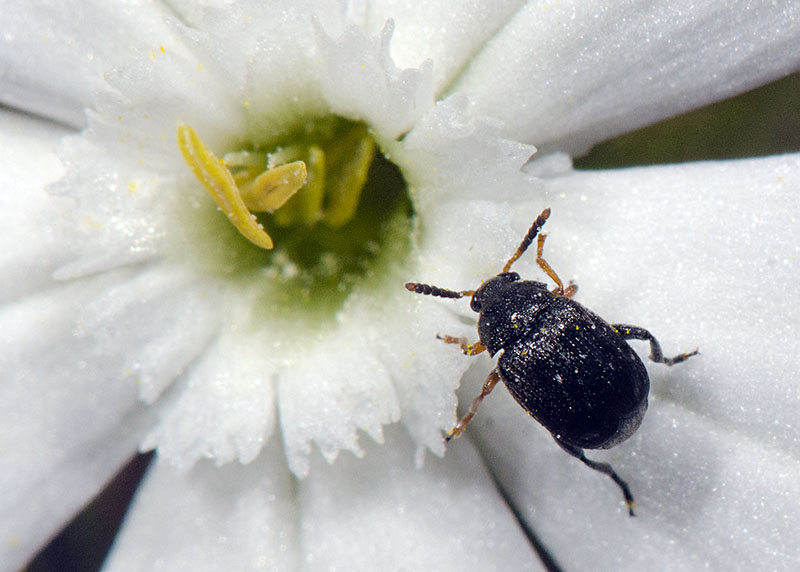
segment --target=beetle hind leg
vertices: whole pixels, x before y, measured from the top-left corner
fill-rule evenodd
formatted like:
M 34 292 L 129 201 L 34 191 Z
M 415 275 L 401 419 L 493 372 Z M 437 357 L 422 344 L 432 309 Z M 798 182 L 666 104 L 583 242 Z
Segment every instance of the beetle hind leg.
M 635 515 L 634 509 L 635 502 L 631 492 L 627 484 L 614 470 L 610 464 L 594 461 L 587 458 L 582 449 L 565 444 L 559 439 L 554 437 L 555 440 L 563 450 L 579 460 L 589 467 L 610 477 L 619 487 L 622 491 L 629 514 L 633 518 Z
M 650 359 L 657 363 L 663 363 L 669 366 L 685 361 L 690 357 L 698 354 L 699 350 L 683 353 L 671 358 L 664 357 L 660 344 L 654 336 L 650 332 L 643 328 L 624 324 L 613 324 L 612 327 L 625 339 L 633 339 L 649 341 L 651 349 Z
M 445 440 L 449 441 L 459 436 L 464 430 L 466 426 L 475 415 L 481 402 L 493 389 L 501 379 L 497 369 L 493 369 L 490 373 L 483 385 L 481 393 L 474 399 L 468 412 L 464 417 L 460 419 L 453 429 L 447 433 Z

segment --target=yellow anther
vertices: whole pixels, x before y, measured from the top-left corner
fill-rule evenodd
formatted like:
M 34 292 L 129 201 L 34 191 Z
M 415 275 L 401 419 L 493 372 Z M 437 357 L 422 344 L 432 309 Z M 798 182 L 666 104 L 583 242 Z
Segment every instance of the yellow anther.
M 252 212 L 273 211 L 282 205 L 303 186 L 307 175 L 305 165 L 300 161 L 265 171 L 250 181 L 243 181 L 242 191 L 227 166 L 208 149 L 193 129 L 186 125 L 179 125 L 177 133 L 178 145 L 185 161 L 197 179 L 202 183 L 219 207 L 241 234 L 254 244 L 265 249 L 273 249 L 273 241 L 258 222 Z
M 330 171 L 334 172 L 336 176 L 329 177 L 324 218 L 325 223 L 334 228 L 340 227 L 350 221 L 354 216 L 359 203 L 361 192 L 366 181 L 367 175 L 373 159 L 375 150 L 374 142 L 367 133 L 366 128 L 362 127 L 353 131 L 344 139 L 342 147 L 333 151 L 326 167 Z
M 241 196 L 246 206 L 253 212 L 267 212 L 272 213 L 285 204 L 305 184 L 307 177 L 307 170 L 304 161 L 295 161 L 263 172 L 253 180 L 243 185 L 241 189 Z

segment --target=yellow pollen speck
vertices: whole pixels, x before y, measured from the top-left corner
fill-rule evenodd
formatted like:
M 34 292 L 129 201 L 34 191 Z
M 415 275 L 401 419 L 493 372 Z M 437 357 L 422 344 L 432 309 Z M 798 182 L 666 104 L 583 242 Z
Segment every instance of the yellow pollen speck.
M 246 100 L 242 102 L 244 108 L 249 108 L 251 104 L 249 101 Z
M 199 63 L 197 65 L 197 70 L 200 71 L 204 71 L 204 67 L 203 64 Z
M 161 52 L 162 53 L 166 53 L 165 47 L 161 46 L 159 48 Z
M 82 221 L 85 226 L 93 230 L 103 230 L 103 224 L 90 216 L 86 216 Z
M 575 325 L 575 330 L 579 330 L 579 328 L 580 330 L 579 325 Z
M 307 177 L 305 162 L 297 161 L 265 170 L 251 180 L 243 180 L 240 188 L 224 161 L 216 157 L 205 145 L 194 130 L 186 125 L 180 125 L 177 130 L 178 144 L 185 161 L 197 179 L 203 184 L 218 206 L 240 233 L 254 244 L 265 249 L 273 249 L 273 241 L 250 211 L 261 212 L 273 212 L 282 206 L 305 184 Z
M 137 186 L 135 182 L 130 182 L 128 186 L 128 192 L 131 193 L 135 192 L 137 190 Z

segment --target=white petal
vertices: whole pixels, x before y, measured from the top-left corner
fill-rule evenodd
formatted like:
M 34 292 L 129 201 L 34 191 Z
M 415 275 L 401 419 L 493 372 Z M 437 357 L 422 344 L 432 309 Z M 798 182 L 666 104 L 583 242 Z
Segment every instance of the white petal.
M 332 39 L 318 25 L 316 31 L 319 55 L 318 63 L 322 93 L 332 112 L 368 123 L 380 141 L 392 140 L 411 128 L 434 101 L 430 62 L 423 63 L 419 69 L 398 69 L 393 62 L 389 52 L 391 38 L 394 26 L 390 21 L 376 38 L 368 38 L 360 28 L 348 27 L 341 36 Z
M 503 123 L 490 118 L 470 115 L 468 100 L 462 96 L 454 96 L 439 102 L 427 112 L 403 140 L 402 146 L 392 152 L 392 158 L 403 170 L 407 181 L 412 188 L 421 187 L 416 198 L 420 209 L 424 212 L 429 208 L 429 201 L 480 199 L 490 196 L 496 201 L 518 198 L 522 189 L 529 193 L 537 188 L 535 179 L 522 172 L 521 168 L 535 151 L 535 147 L 503 138 Z
M 165 415 L 158 427 L 145 440 L 143 448 L 148 449 L 157 447 L 161 458 L 180 468 L 189 468 L 200 458 L 213 458 L 218 465 L 237 459 L 244 464 L 253 460 L 270 437 L 275 422 L 274 381 L 278 369 L 279 353 L 275 351 L 276 341 L 260 332 L 250 332 L 248 327 L 234 322 L 223 331 L 214 345 L 205 352 L 199 364 L 186 375 L 186 386 L 177 402 L 167 406 Z
M 466 570 L 532 570 L 540 568 L 540 564 L 470 444 L 466 441 L 451 446 L 446 459 L 429 459 L 421 470 L 415 470 L 411 459 L 414 445 L 397 427 L 387 431 L 387 443 L 382 446 L 370 443 L 365 459 L 361 460 L 346 456 L 330 466 L 315 454 L 311 475 L 300 483 L 301 544 L 304 556 L 304 569 L 311 571 L 339 569 L 352 571 L 411 570 L 461 571 Z
M 796 499 L 800 480 L 800 448 L 796 432 L 800 410 L 796 378 L 800 297 L 796 284 L 800 275 L 797 240 L 800 205 L 800 154 L 772 158 L 575 174 L 551 180 L 549 234 L 545 256 L 564 280 L 575 276 L 581 288 L 575 298 L 608 320 L 641 325 L 658 337 L 668 355 L 700 346 L 700 355 L 671 368 L 649 363 L 653 400 L 641 430 L 631 440 L 607 452 L 589 451 L 588 457 L 610 461 L 631 486 L 637 501 L 638 519 L 625 517 L 618 488 L 606 477 L 593 472 L 559 450 L 549 435 L 522 411 L 504 391 L 488 399 L 469 431 L 481 440 L 483 452 L 521 510 L 567 569 L 735 569 L 747 562 L 758 568 L 792 569 L 800 563 L 794 547 L 795 524 L 800 518 Z M 465 400 L 477 392 L 484 375 L 476 374 Z
M 107 374 L 127 378 L 138 386 L 141 398 L 151 404 L 171 382 L 201 353 L 217 330 L 219 322 L 215 303 L 219 295 L 211 283 L 201 285 L 195 284 L 198 276 L 167 263 L 135 270 L 127 279 L 100 292 L 77 315 L 74 335 L 91 341 L 93 353 L 99 356 L 122 356 Z
M 443 432 L 450 429 L 455 421 L 455 390 L 468 363 L 457 349 L 446 346 L 434 337 L 438 329 L 453 323 L 453 313 L 433 303 L 428 305 L 418 304 L 413 295 L 402 288 L 403 280 L 399 277 L 394 284 L 396 294 L 364 302 L 359 308 L 347 310 L 345 320 L 358 327 L 370 342 L 370 348 L 390 377 L 400 411 L 401 421 L 420 448 L 425 447 L 440 456 L 444 453 Z M 466 334 L 461 328 L 450 328 L 448 333 L 457 335 Z M 386 295 L 393 292 L 389 289 L 385 289 Z
M 560 3 L 530 1 L 473 61 L 454 89 L 465 91 L 476 104 L 475 113 L 493 116 L 506 122 L 506 137 L 535 144 L 544 150 L 558 149 L 578 154 L 600 140 L 710 102 L 738 93 L 796 70 L 800 64 L 800 3 L 736 2 L 699 4 L 684 0 L 665 3 L 616 2 L 599 4 L 574 0 Z
M 332 462 L 343 448 L 359 456 L 363 455 L 355 429 L 360 428 L 376 440 L 382 441 L 382 425 L 397 421 L 400 415 L 398 399 L 386 369 L 373 354 L 368 341 L 356 324 L 350 327 L 341 327 L 332 332 L 311 335 L 288 356 L 287 368 L 281 373 L 278 389 L 281 429 L 289 466 L 297 476 L 308 474 L 312 440 L 327 459 Z
M 54 152 L 60 137 L 65 134 L 64 129 L 15 113 L 0 109 L 0 146 L 3 150 L 0 160 L 0 208 L 5 215 L 0 240 L 0 300 L 4 301 L 25 294 L 29 294 L 49 284 L 51 273 L 71 256 L 71 249 L 62 233 L 65 229 L 58 224 L 62 217 L 75 207 L 71 200 L 54 197 L 45 192 L 45 185 L 59 177 L 64 172 Z
M 93 340 L 72 335 L 76 325 L 76 308 L 83 306 L 101 291 L 129 276 L 109 275 L 62 286 L 0 308 L 0 369 L 3 373 L 3 382 L 0 386 L 0 464 L 0 488 L 4 491 L 0 503 L 0 561 L 11 569 L 16 569 L 93 495 L 135 450 L 153 414 L 139 403 L 136 386 L 129 377 L 113 374 L 124 355 L 125 347 L 109 356 L 95 352 Z
M 257 461 L 247 465 L 232 463 L 219 468 L 207 462 L 198 464 L 188 473 L 180 473 L 166 463 L 156 463 L 147 475 L 104 569 L 114 572 L 163 569 L 173 571 L 258 570 L 264 569 L 291 572 L 299 570 L 299 558 L 296 504 L 294 500 L 294 483 L 287 470 L 278 444 L 274 440 Z
M 416 3 L 394 0 L 369 1 L 361 18 L 369 34 L 378 34 L 388 19 L 393 19 L 397 27 L 392 40 L 391 55 L 399 67 L 420 67 L 427 58 L 434 62 L 433 72 L 435 91 L 440 94 L 465 67 L 473 56 L 513 15 L 524 4 L 524 0 L 501 0 L 490 2 L 475 0 L 441 0 Z
M 123 57 L 132 52 L 148 53 L 159 49 L 165 30 L 163 19 L 167 11 L 158 3 L 132 3 L 120 0 L 95 2 L 90 0 L 71 7 L 57 1 L 29 2 L 14 0 L 4 0 L 3 5 L 3 35 L 0 53 L 0 100 L 3 104 L 22 109 L 75 126 L 81 125 L 85 122 L 83 109 L 91 105 L 93 91 L 102 86 L 102 74 L 119 63 L 118 57 Z

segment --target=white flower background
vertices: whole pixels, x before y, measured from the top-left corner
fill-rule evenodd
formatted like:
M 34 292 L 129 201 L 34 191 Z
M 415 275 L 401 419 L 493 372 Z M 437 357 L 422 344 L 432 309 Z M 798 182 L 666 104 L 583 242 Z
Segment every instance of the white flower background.
M 800 155 L 590 172 L 573 171 L 569 160 L 601 140 L 770 81 L 800 68 L 800 2 L 579 2 L 335 2 L 62 2 L 2 0 L 0 8 L 0 198 L 5 217 L 0 237 L 0 568 L 19 569 L 140 447 L 158 452 L 108 561 L 107 570 L 541 570 L 523 527 L 533 528 L 564 570 L 797 569 L 800 564 L 800 390 L 798 386 Z M 408 259 L 352 291 L 331 328 L 252 322 L 253 289 L 199 272 L 203 256 L 170 217 L 193 181 L 174 144 L 177 122 L 191 123 L 213 149 L 311 110 L 365 120 L 410 183 L 421 228 Z M 459 402 L 468 404 L 491 366 L 487 357 L 468 359 L 433 338 L 437 332 L 475 336 L 467 303 L 412 296 L 401 287 L 409 279 L 466 289 L 496 272 L 544 206 L 552 207 L 546 258 L 560 274 L 582 286 L 576 298 L 608 319 L 648 327 L 670 355 L 699 346 L 702 355 L 673 368 L 650 364 L 651 406 L 637 435 L 612 450 L 587 454 L 612 463 L 637 496 L 638 518 L 628 519 L 614 484 L 565 454 L 501 387 L 494 391 L 464 436 L 445 449 L 440 436 L 455 422 L 456 390 L 465 371 Z M 514 267 L 526 277 L 543 279 L 527 256 Z

